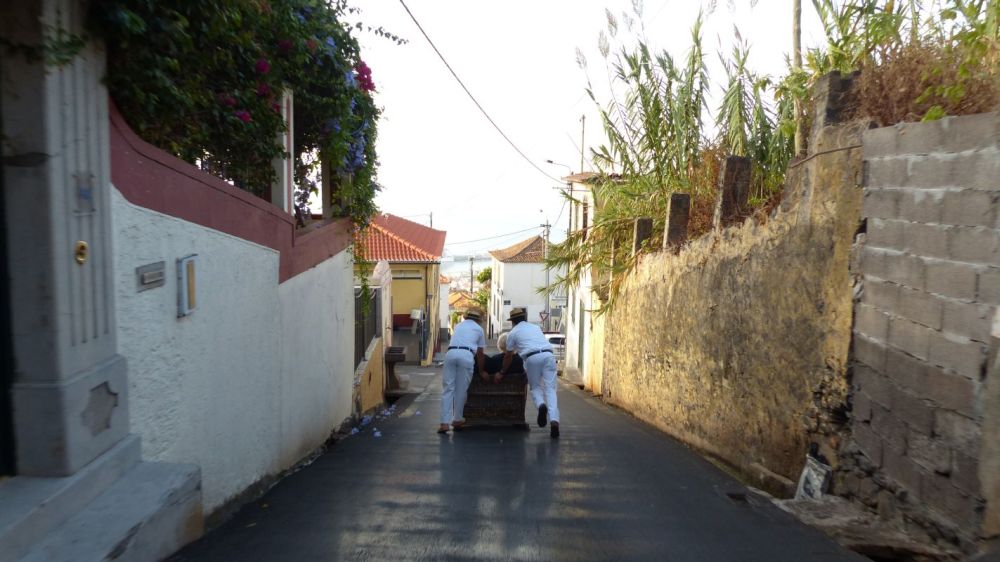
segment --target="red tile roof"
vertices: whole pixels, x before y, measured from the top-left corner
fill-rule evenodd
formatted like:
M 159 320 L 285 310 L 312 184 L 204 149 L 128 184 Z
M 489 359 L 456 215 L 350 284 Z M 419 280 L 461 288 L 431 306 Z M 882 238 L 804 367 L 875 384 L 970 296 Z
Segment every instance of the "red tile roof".
M 445 231 L 436 230 L 391 214 L 375 216 L 365 236 L 365 259 L 370 261 L 407 262 L 438 262 L 442 254 L 446 235 Z
M 503 249 L 491 250 L 489 253 L 499 261 L 506 263 L 542 263 L 544 260 L 545 242 L 542 237 L 537 235 L 533 237 Z

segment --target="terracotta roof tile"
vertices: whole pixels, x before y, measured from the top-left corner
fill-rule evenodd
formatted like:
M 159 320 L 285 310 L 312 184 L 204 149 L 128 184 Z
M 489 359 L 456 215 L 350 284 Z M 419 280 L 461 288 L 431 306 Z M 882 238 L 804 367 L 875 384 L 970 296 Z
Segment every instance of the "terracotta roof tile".
M 372 261 L 385 260 L 389 262 L 438 262 L 443 252 L 446 232 L 430 228 L 394 215 L 387 214 L 377 216 L 373 219 L 365 237 L 365 259 Z
M 541 236 L 535 236 L 504 249 L 492 250 L 488 253 L 500 262 L 509 263 L 540 263 L 544 262 L 545 242 Z

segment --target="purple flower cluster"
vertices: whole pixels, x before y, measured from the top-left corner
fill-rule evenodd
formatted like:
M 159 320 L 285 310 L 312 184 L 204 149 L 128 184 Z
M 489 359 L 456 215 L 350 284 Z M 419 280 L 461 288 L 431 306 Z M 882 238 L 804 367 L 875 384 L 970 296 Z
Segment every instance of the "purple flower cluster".
M 353 172 L 363 167 L 366 162 L 366 155 L 365 153 L 367 142 L 366 132 L 370 125 L 366 119 L 352 135 L 352 140 L 347 154 L 342 161 L 342 168 L 349 172 Z

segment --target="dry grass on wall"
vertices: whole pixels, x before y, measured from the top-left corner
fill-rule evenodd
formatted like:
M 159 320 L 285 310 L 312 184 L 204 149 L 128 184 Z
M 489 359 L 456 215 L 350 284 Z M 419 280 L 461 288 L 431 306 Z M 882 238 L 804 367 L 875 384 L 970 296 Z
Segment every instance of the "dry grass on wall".
M 960 52 L 937 45 L 921 44 L 885 46 L 878 55 L 878 63 L 864 66 L 855 84 L 855 98 L 849 111 L 851 118 L 867 118 L 884 127 L 898 123 L 920 121 L 932 107 L 939 106 L 946 115 L 964 115 L 988 112 L 1000 109 L 1000 72 L 984 63 L 970 68 L 969 76 L 960 80 L 959 71 L 962 61 Z M 962 83 L 961 96 L 952 96 L 942 93 L 946 86 Z

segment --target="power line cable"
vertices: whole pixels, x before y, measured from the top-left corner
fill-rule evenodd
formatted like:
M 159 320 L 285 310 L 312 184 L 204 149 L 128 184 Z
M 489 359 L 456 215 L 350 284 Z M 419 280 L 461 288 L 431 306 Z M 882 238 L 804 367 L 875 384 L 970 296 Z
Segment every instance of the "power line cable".
M 512 232 L 479 239 L 459 242 L 454 242 L 446 243 L 446 246 L 450 246 L 471 243 L 484 241 L 496 239 L 505 237 L 526 232 L 540 228 L 541 227 L 536 226 L 521 230 Z
M 524 152 L 519 149 L 490 116 L 465 85 L 447 61 L 405 3 L 404 0 L 399 1 L 410 17 L 437 55 L 465 92 L 485 117 L 497 131 L 523 159 L 543 175 L 555 181 L 561 181 L 546 172 L 531 160 Z

